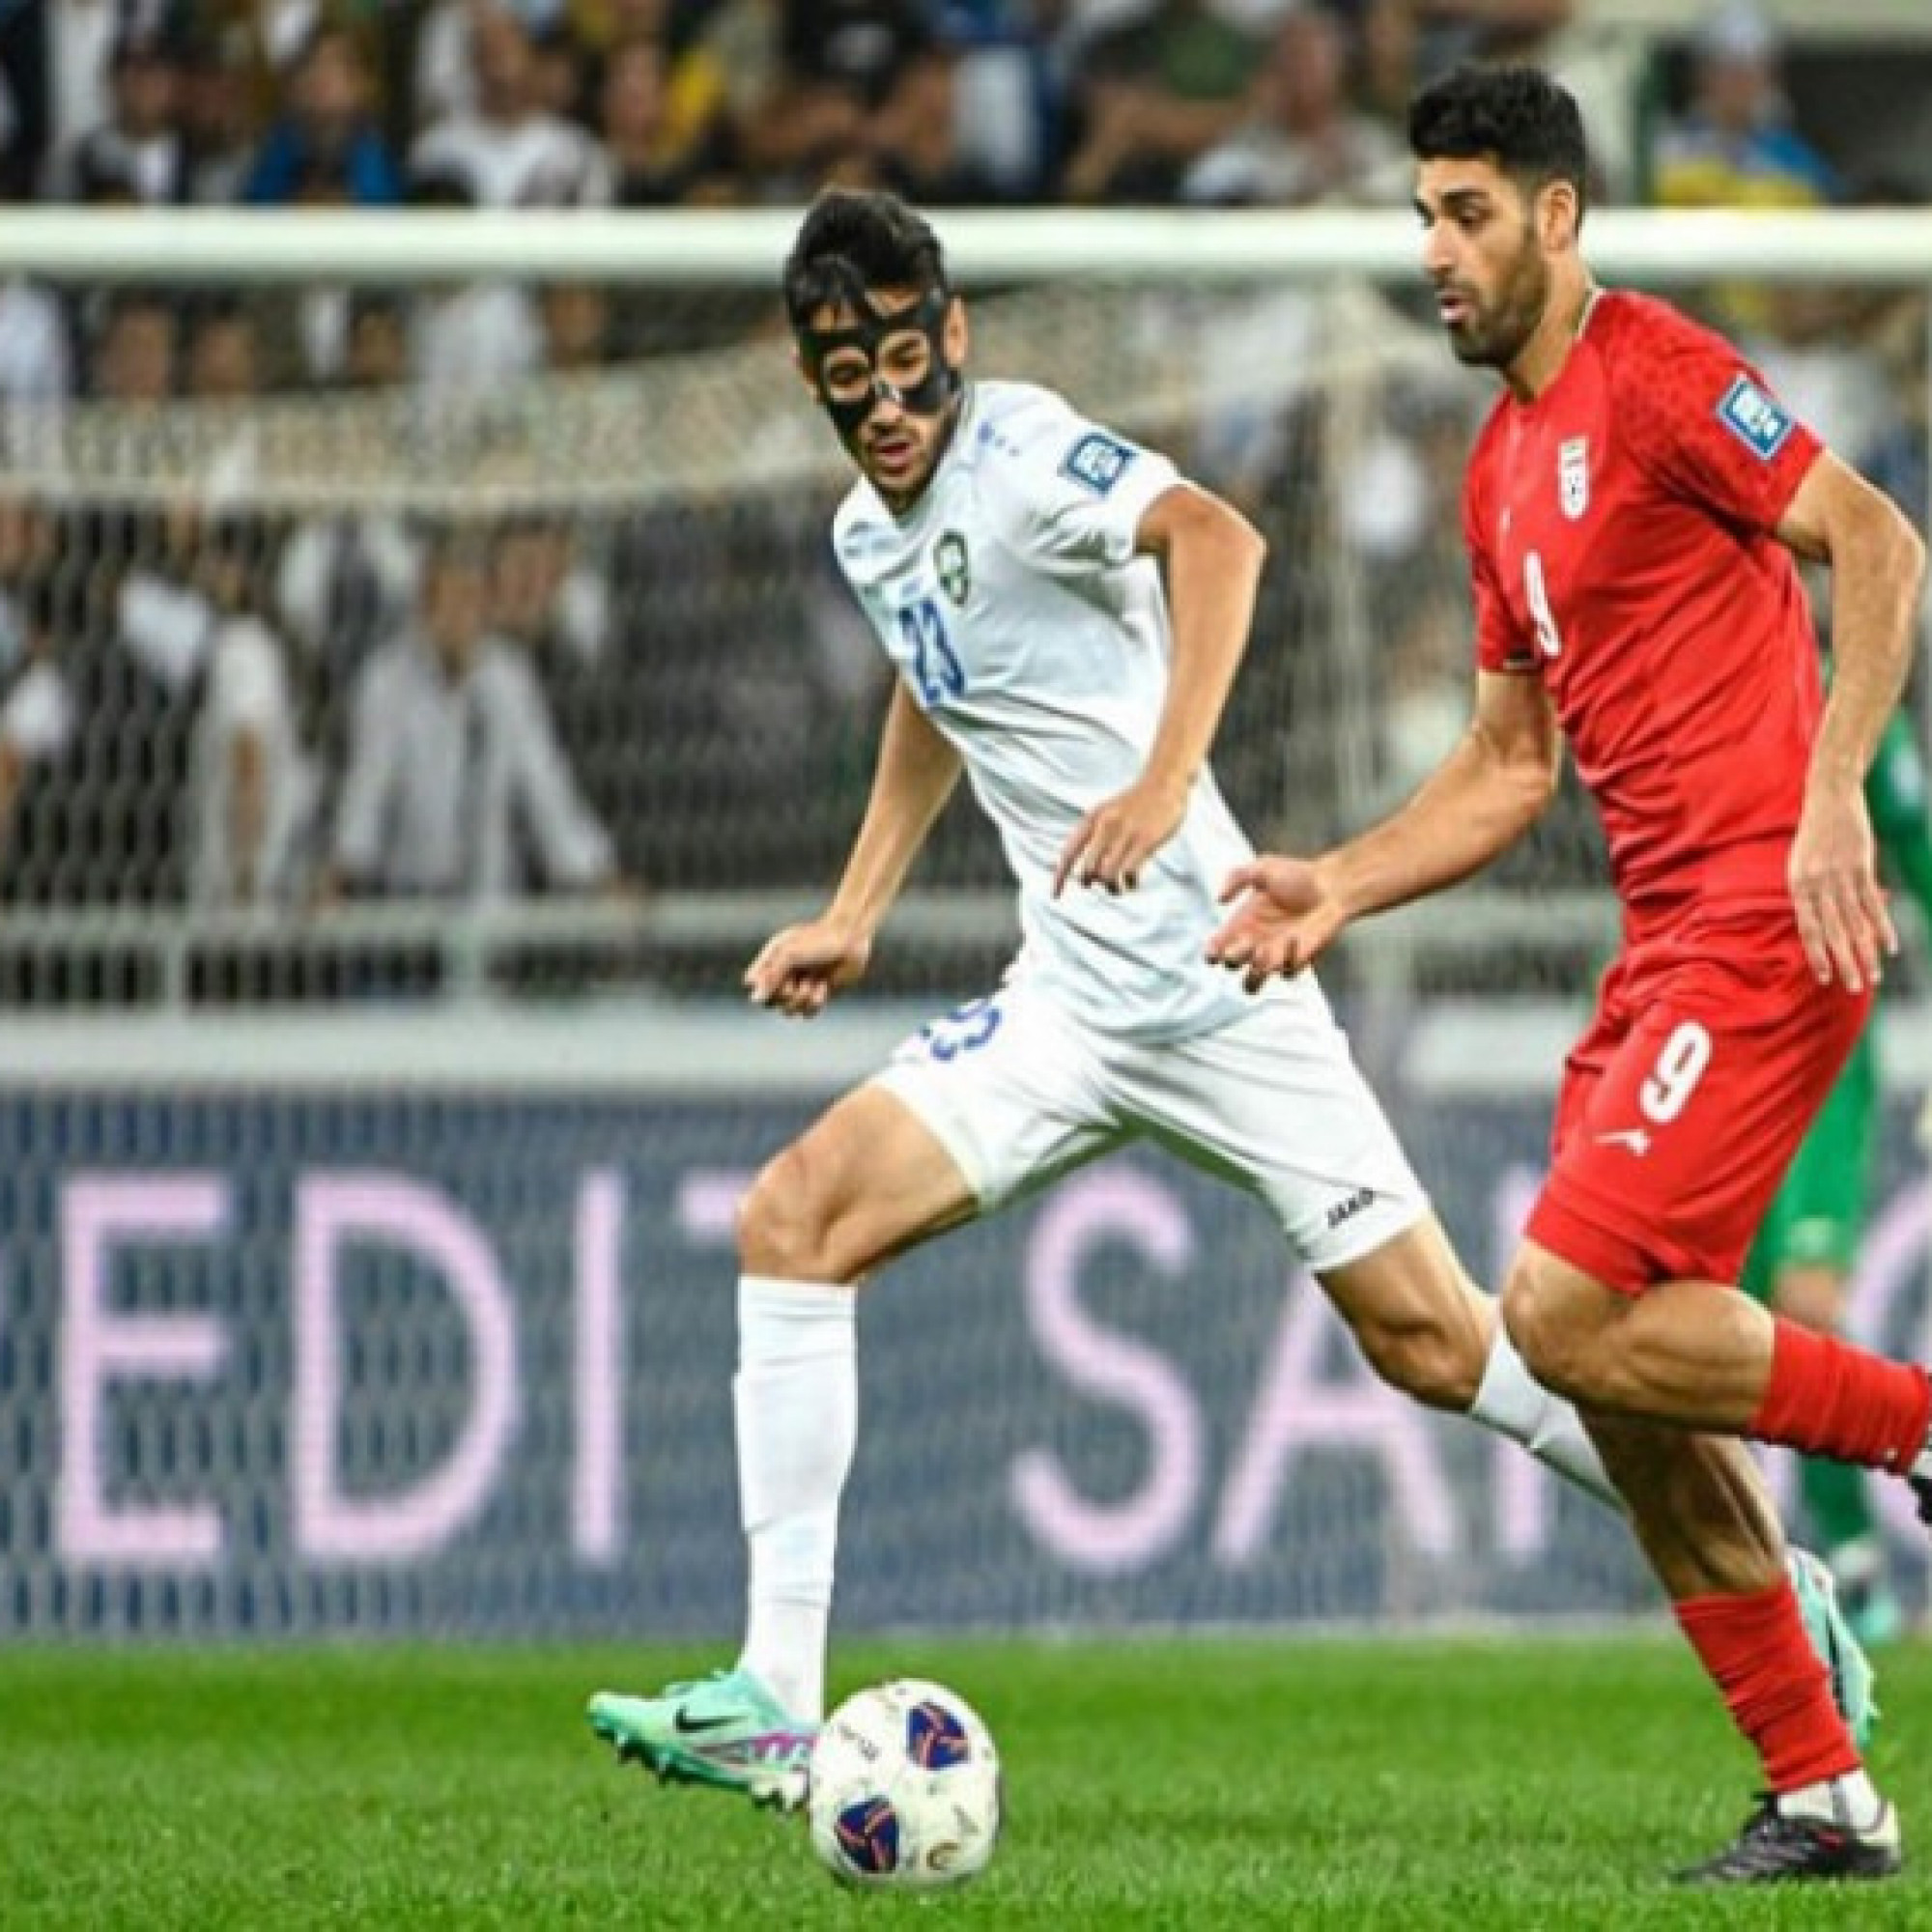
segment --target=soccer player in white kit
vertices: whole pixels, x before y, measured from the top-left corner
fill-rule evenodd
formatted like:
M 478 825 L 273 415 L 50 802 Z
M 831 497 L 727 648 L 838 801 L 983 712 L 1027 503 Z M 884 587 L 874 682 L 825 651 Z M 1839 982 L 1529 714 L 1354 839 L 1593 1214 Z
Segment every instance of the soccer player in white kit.
M 1208 752 L 1246 641 L 1265 546 L 1244 518 L 1154 453 L 1083 418 L 1054 392 L 1019 382 L 966 382 L 967 320 L 929 225 L 890 194 L 830 191 L 809 213 L 783 274 L 800 368 L 861 473 L 834 521 L 837 559 L 898 673 L 865 817 L 829 907 L 770 940 L 744 975 L 755 1002 L 807 1017 L 865 974 L 877 928 L 961 773 L 999 832 L 1019 886 L 1024 947 L 998 990 L 926 1027 L 765 1167 L 740 1209 L 736 1430 L 750 1572 L 748 1633 L 735 1668 L 646 1697 L 599 1691 L 587 1713 L 598 1734 L 665 1776 L 794 1804 L 821 1716 L 839 1499 L 856 1441 L 855 1290 L 886 1260 L 1135 1138 L 1151 1138 L 1263 1199 L 1384 1379 L 1431 1406 L 1470 1414 L 1616 1506 L 1576 1414 L 1527 1377 L 1486 1296 L 1466 1277 L 1311 974 L 1273 982 L 1257 998 L 1204 957 L 1222 880 L 1253 854 L 1208 770 Z M 1809 1573 L 1820 1650 L 1856 1677 L 1864 1662 L 1838 1629 L 1822 1574 Z

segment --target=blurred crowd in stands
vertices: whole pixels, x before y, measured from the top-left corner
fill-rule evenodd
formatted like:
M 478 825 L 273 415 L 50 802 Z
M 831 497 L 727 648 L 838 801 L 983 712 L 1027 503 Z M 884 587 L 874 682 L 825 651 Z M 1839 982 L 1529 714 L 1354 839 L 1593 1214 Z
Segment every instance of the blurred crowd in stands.
M 1915 200 L 1918 185 L 1793 115 L 1777 30 L 1749 0 L 1724 0 L 1663 48 L 1593 29 L 1587 0 L 0 0 L 0 185 L 9 199 L 111 207 L 558 209 L 795 204 L 823 182 L 892 186 L 925 207 L 1175 203 L 1207 207 L 1406 204 L 1405 102 L 1414 87 L 1458 59 L 1528 58 L 1553 68 L 1585 103 L 1603 200 L 1723 207 Z M 436 530 L 386 512 L 269 516 L 230 498 L 142 507 L 55 505 L 0 482 L 0 894 L 14 902 L 293 906 L 353 895 L 443 896 L 811 881 L 832 862 L 860 790 L 876 680 L 799 650 L 799 605 L 832 597 L 816 523 L 717 502 Z M 0 404 L 246 402 L 270 390 L 487 393 L 527 377 L 596 371 L 747 328 L 743 301 L 690 311 L 592 285 L 270 294 L 59 290 L 0 279 Z M 1374 584 L 1379 788 L 1410 785 L 1463 723 L 1469 645 L 1456 503 L 1469 402 L 1399 400 L 1331 492 L 1293 484 L 1331 445 L 1295 412 L 1229 440 L 1210 421 L 1179 456 L 1274 526 L 1321 496 Z M 1794 407 L 1923 517 L 1926 440 L 1923 296 L 1752 287 L 1703 292 Z M 1264 823 L 1280 790 L 1270 753 L 1242 801 Z M 1325 616 L 1289 584 L 1273 615 L 1303 631 Z M 1299 672 L 1262 692 L 1292 705 Z
M 824 182 L 888 185 L 923 206 L 1168 203 L 1270 207 L 1406 203 L 1404 106 L 1413 88 L 1460 58 L 1531 58 L 1555 70 L 1585 102 L 1601 199 L 1779 206 L 1912 196 L 1910 178 L 1838 167 L 1793 121 L 1776 28 L 1750 0 L 1720 0 L 1661 85 L 1649 43 L 1592 29 L 1587 0 L 0 0 L 0 183 L 11 199 L 115 207 L 231 204 L 292 210 L 413 205 L 492 210 L 795 204 Z M 404 368 L 445 382 L 451 344 L 394 324 L 393 304 L 375 303 L 266 346 L 231 321 L 173 344 L 167 379 L 207 394 L 234 384 L 381 380 Z M 597 295 L 568 289 L 516 322 L 498 321 L 488 369 L 595 365 L 636 347 Z M 0 392 L 56 394 L 112 380 L 112 355 L 17 299 L 0 327 Z
M 436 202 L 497 208 L 794 202 L 825 180 L 885 184 L 926 205 L 1175 201 L 1289 205 L 1401 196 L 1403 107 L 1412 88 L 1460 58 L 1532 58 L 1563 73 L 1586 103 L 1605 193 L 1639 199 L 1652 180 L 1666 198 L 1831 199 L 1843 184 L 1784 113 L 1775 29 L 1747 0 L 1725 0 L 1697 35 L 1690 99 L 1657 142 L 1638 139 L 1647 43 L 1592 30 L 1587 0 L 43 0 L 0 5 L 0 174 L 12 197 L 121 206 L 202 202 L 298 208 Z

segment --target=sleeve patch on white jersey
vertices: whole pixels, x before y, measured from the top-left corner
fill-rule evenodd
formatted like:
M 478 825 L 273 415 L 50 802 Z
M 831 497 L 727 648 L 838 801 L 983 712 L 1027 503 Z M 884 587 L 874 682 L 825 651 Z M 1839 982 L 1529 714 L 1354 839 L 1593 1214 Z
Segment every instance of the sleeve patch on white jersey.
M 1743 374 L 1736 377 L 1718 407 L 1719 419 L 1762 461 L 1769 461 L 1786 441 L 1793 426 L 1791 418 L 1776 401 Z
M 1109 494 L 1139 453 L 1131 446 L 1104 432 L 1093 430 L 1085 433 L 1072 444 L 1060 466 L 1061 473 L 1103 498 Z

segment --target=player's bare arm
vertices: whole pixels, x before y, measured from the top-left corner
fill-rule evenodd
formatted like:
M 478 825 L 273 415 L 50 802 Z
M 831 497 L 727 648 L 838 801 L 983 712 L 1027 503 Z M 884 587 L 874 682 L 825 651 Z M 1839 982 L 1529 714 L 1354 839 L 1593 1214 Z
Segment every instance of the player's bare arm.
M 1792 844 L 1789 877 L 1797 922 L 1810 964 L 1822 982 L 1838 981 L 1854 992 L 1880 980 L 1882 954 L 1897 952 L 1897 939 L 1876 870 L 1876 849 L 1864 795 L 1864 781 L 1887 722 L 1895 710 L 1909 667 L 1913 629 L 1924 574 L 1924 547 L 1905 517 L 1884 495 L 1827 450 L 1811 465 L 1777 527 L 1778 537 L 1803 558 L 1829 563 L 1832 571 L 1833 672 L 1831 693 L 1809 769 L 1803 814 Z
M 1234 913 L 1208 942 L 1208 958 L 1242 973 L 1250 992 L 1273 975 L 1290 975 L 1311 964 L 1350 921 L 1439 890 L 1481 868 L 1522 836 L 1548 806 L 1561 768 L 1561 737 L 1546 689 L 1536 677 L 1482 671 L 1470 728 L 1443 763 L 1404 807 L 1372 830 L 1312 861 L 1265 855 L 1231 873 L 1222 899 L 1239 899 Z
M 1170 678 L 1165 706 L 1142 774 L 1134 785 L 1095 806 L 1080 819 L 1063 849 L 1052 885 L 1056 896 L 1070 879 L 1115 892 L 1133 888 L 1147 860 L 1175 833 L 1184 815 L 1191 787 L 1206 761 L 1247 641 L 1266 545 L 1258 530 L 1227 501 L 1189 483 L 1165 490 L 1145 511 L 1136 533 L 1136 550 L 1161 561 L 1172 628 Z
M 818 919 L 785 928 L 770 939 L 746 970 L 743 980 L 753 1001 L 799 1017 L 814 1016 L 834 994 L 856 982 L 867 969 L 875 933 L 960 775 L 959 754 L 926 718 L 902 684 L 894 689 L 867 807 L 832 903 Z

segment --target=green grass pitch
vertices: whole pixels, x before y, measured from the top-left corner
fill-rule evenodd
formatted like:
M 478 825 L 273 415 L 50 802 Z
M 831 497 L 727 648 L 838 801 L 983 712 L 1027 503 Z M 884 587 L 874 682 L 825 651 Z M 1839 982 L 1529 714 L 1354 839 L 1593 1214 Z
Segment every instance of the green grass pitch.
M 985 1927 L 1331 1928 L 1374 1932 L 1762 1927 L 1932 1928 L 1932 1651 L 1908 1646 L 1886 1659 L 1887 1722 L 1873 1767 L 1901 1804 L 1918 1865 L 1892 1886 L 1717 1896 L 1673 1891 L 1662 1874 L 1724 1840 L 1747 1808 L 1751 1767 L 1686 1657 L 1665 1640 L 1334 1643 L 1250 1640 L 1055 1645 L 936 1642 L 841 1650 L 838 1687 L 908 1671 L 952 1682 L 982 1709 L 1008 1762 L 1009 1832 L 991 1871 L 976 1885 L 932 1901 L 842 1894 L 812 1862 L 801 1827 L 711 1793 L 663 1788 L 594 1743 L 580 1717 L 584 1693 L 605 1683 L 638 1689 L 714 1661 L 700 1651 L 456 1648 L 102 1652 L 26 1648 L 0 1659 L 0 1926 L 105 1928 L 458 1927 Z

